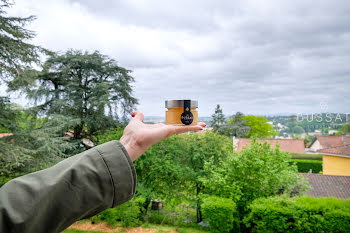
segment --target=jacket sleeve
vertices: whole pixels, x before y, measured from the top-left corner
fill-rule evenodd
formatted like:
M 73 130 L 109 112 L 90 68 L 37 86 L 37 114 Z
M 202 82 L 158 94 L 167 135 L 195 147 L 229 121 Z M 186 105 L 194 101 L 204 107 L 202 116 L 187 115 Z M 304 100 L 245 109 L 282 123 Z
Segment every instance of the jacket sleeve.
M 50 168 L 14 179 L 4 185 L 0 190 L 0 232 L 4 232 L 37 233 L 60 232 L 76 221 L 85 218 L 90 217 L 108 208 L 114 207 L 123 203 L 131 199 L 135 193 L 136 183 L 136 173 L 132 162 L 122 144 L 118 141 L 111 141 L 64 160 Z

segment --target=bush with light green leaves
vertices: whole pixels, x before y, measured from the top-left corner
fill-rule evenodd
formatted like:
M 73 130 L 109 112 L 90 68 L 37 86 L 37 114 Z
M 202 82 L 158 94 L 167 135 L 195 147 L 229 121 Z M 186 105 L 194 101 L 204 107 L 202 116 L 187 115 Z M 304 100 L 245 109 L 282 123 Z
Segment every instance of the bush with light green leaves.
M 299 233 L 308 232 L 350 232 L 350 199 L 345 201 L 332 198 L 319 198 L 307 197 L 291 198 L 284 196 L 277 196 L 275 197 L 263 198 L 255 200 L 249 207 L 250 213 L 245 217 L 243 221 L 247 228 L 252 232 L 295 232 Z
M 204 219 L 208 221 L 210 225 L 210 230 L 215 233 L 224 232 L 230 232 L 239 221 L 238 214 L 237 216 L 236 206 L 234 202 L 230 199 L 226 198 L 222 198 L 214 196 L 209 196 L 211 197 L 204 198 L 202 208 Z

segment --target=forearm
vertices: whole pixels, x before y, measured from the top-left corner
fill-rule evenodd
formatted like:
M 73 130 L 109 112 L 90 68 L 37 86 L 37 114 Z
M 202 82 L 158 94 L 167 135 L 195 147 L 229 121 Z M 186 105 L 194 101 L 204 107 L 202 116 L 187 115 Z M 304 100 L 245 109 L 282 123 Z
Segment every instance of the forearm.
M 94 148 L 69 158 L 48 169 L 17 178 L 4 185 L 0 190 L 0 232 L 37 232 L 60 232 L 74 222 L 80 219 L 92 216 L 106 209 L 123 203 L 131 199 L 135 192 L 136 180 L 136 175 L 132 163 L 129 156 L 120 142 L 113 141 Z

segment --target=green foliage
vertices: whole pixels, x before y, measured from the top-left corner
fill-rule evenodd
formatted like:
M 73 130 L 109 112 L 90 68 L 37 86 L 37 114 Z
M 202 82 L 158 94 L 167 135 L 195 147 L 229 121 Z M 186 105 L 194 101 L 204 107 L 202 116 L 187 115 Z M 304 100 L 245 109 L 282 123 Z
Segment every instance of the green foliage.
M 244 219 L 245 225 L 253 232 L 319 232 L 350 232 L 350 200 L 344 201 L 333 198 L 314 198 L 310 197 L 290 198 L 283 196 L 275 197 L 257 199 L 249 206 L 250 212 Z
M 295 195 L 303 192 L 307 188 L 303 185 L 307 182 L 298 176 L 296 166 L 290 163 L 290 155 L 286 152 L 280 152 L 278 146 L 274 149 L 267 143 L 262 144 L 254 140 L 250 147 L 245 148 L 242 152 L 238 153 L 234 156 L 230 156 L 218 166 L 213 166 L 210 162 L 205 166 L 205 170 L 210 174 L 207 178 L 203 180 L 207 193 L 218 196 L 232 199 L 236 203 L 241 216 L 247 211 L 247 206 L 254 200 L 260 197 L 266 197 L 284 193 L 288 195 Z
M 268 138 L 272 136 L 277 134 L 276 130 L 274 128 L 271 124 L 269 124 L 267 119 L 266 117 L 249 115 L 243 117 L 243 120 L 246 120 L 246 125 L 250 127 L 250 130 L 247 136 L 246 137 Z
M 215 113 L 212 115 L 212 119 L 210 123 L 211 126 L 215 132 L 218 132 L 223 127 L 226 122 L 225 117 L 221 108 L 219 104 L 218 104 L 215 109 Z
M 338 136 L 350 134 L 350 120 L 348 121 L 344 124 L 342 126 L 338 131 L 337 134 Z
M 129 75 L 131 71 L 117 65 L 116 61 L 96 51 L 92 53 L 71 50 L 62 55 L 51 55 L 44 64 L 41 71 L 29 70 L 18 76 L 11 82 L 10 87 L 14 90 L 24 90 L 28 98 L 36 102 L 40 100 L 46 100 L 40 105 L 36 106 L 38 113 L 50 116 L 53 114 L 61 114 L 79 120 L 79 123 L 74 126 L 74 139 L 80 138 L 82 133 L 90 135 L 95 135 L 97 131 L 107 129 L 117 125 L 114 120 L 119 118 L 118 113 L 122 113 L 123 119 L 126 120 L 126 114 L 131 113 L 138 100 L 132 96 L 132 88 L 131 84 L 135 79 Z M 87 127 L 87 132 L 83 132 L 83 127 Z
M 9 133 L 16 129 L 17 125 L 16 118 L 17 112 L 13 109 L 13 105 L 11 105 L 9 98 L 0 96 L 0 123 L 1 131 L 4 133 Z
M 10 181 L 10 180 L 14 178 L 11 177 L 8 177 L 0 176 L 0 188 L 6 183 Z
M 15 17 L 7 16 L 5 9 L 12 6 L 14 4 L 8 0 L 1 0 L 0 3 L 0 81 L 8 81 L 14 76 L 19 74 L 24 69 L 28 67 L 34 63 L 39 63 L 39 55 L 46 51 L 38 46 L 33 45 L 27 42 L 31 39 L 36 35 L 33 31 L 25 29 L 26 25 L 36 19 L 34 16 L 24 17 Z
M 322 165 L 323 163 L 322 161 L 314 160 L 304 160 L 294 159 L 290 162 L 296 164 L 298 169 L 298 172 L 305 173 L 309 172 L 310 170 L 311 169 L 312 169 L 312 173 L 320 173 L 323 169 Z
M 137 226 L 141 224 L 142 217 L 141 212 L 143 202 L 144 204 L 145 199 L 142 197 L 137 197 L 133 199 L 133 200 L 123 204 L 123 205 L 116 207 L 117 213 L 121 220 L 121 225 L 125 227 L 132 226 Z
M 183 223 L 177 224 L 179 223 L 177 217 L 179 217 L 175 214 L 170 212 L 162 211 L 152 210 L 148 212 L 148 214 L 147 221 L 152 224 L 172 225 L 184 225 Z
M 215 164 L 232 153 L 232 144 L 230 140 L 223 136 L 208 132 L 202 135 L 196 134 L 173 136 L 154 145 L 145 152 L 145 154 L 135 161 L 136 168 L 139 181 L 141 181 L 148 187 L 152 189 L 159 195 L 163 197 L 174 198 L 181 198 L 189 195 L 193 195 L 196 190 L 196 186 L 200 182 L 198 178 L 207 174 L 203 169 L 205 162 L 213 159 Z
M 297 134 L 301 134 L 305 132 L 303 128 L 301 126 L 298 126 L 294 127 L 294 133 Z
M 200 220 L 200 215 L 198 197 L 204 188 L 202 184 L 201 178 L 206 177 L 209 173 L 203 168 L 206 162 L 211 161 L 212 166 L 217 166 L 224 159 L 232 153 L 232 143 L 227 137 L 210 132 L 207 132 L 203 135 L 195 134 L 173 136 L 152 146 L 139 159 L 135 161 L 135 165 L 139 181 L 151 189 L 158 198 L 165 199 L 173 199 L 181 201 L 190 200 L 197 201 L 198 215 L 198 220 Z
M 204 199 L 202 206 L 204 218 L 209 221 L 211 233 L 212 232 L 218 233 L 223 232 L 229 232 L 234 228 L 234 223 L 238 223 L 239 221 L 236 211 L 236 206 L 234 202 L 230 199 L 212 196 Z
M 112 129 L 106 130 L 104 133 L 96 135 L 96 137 L 94 139 L 95 143 L 96 141 L 98 146 L 99 145 L 108 142 L 112 140 L 120 140 L 123 134 L 124 128 L 118 127 L 114 129 Z
M 37 118 L 32 114 L 15 105 L 10 103 L 9 99 L 5 97 L 0 97 L 0 131 L 14 134 L 0 139 L 0 174 L 3 180 L 7 180 L 24 174 L 30 172 L 45 168 L 55 163 L 67 155 L 68 151 L 75 147 L 73 144 L 63 137 L 63 132 L 70 127 L 74 120 L 60 116 L 53 118 L 42 120 Z M 17 17 L 7 17 L 5 9 L 13 5 L 9 0 L 0 0 L 0 81 L 5 81 L 6 85 L 15 77 L 20 77 L 24 75 L 24 70 L 30 69 L 34 63 L 40 64 L 40 54 L 48 54 L 48 51 L 41 48 L 41 47 L 29 44 L 28 41 L 34 37 L 35 33 L 26 29 L 25 26 L 36 18 L 33 15 L 25 18 Z M 14 88 L 18 87 L 13 83 Z
M 98 216 L 93 217 L 94 220 L 108 222 L 106 223 L 112 224 L 116 224 L 114 223 L 120 222 L 122 227 L 132 227 L 139 226 L 142 222 L 143 221 L 142 216 L 142 204 L 144 203 L 145 199 L 142 197 L 136 197 L 131 200 L 115 208 L 111 208 L 104 211 L 97 215 Z
M 1 138 L 0 141 L 0 175 L 7 177 L 16 177 L 27 173 L 46 168 L 58 162 L 64 157 L 69 156 L 69 152 L 78 146 L 78 145 L 62 135 L 74 124 L 74 120 L 63 116 L 56 116 L 38 127 L 37 122 L 30 114 L 25 119 L 26 114 L 14 112 L 14 116 L 13 120 L 15 125 L 11 131 L 14 135 Z M 21 128 L 16 122 L 16 117 L 20 115 L 22 121 L 27 120 L 25 128 Z
M 160 214 L 155 211 L 153 211 L 149 214 L 148 218 L 148 222 L 154 224 L 162 224 L 165 217 L 164 215 Z
M 245 120 L 244 119 L 244 114 L 240 112 L 238 112 L 230 118 L 228 119 L 227 123 L 222 129 L 220 132 L 221 133 L 224 135 L 231 137 L 244 137 L 248 135 L 251 128 L 245 124 L 248 122 Z

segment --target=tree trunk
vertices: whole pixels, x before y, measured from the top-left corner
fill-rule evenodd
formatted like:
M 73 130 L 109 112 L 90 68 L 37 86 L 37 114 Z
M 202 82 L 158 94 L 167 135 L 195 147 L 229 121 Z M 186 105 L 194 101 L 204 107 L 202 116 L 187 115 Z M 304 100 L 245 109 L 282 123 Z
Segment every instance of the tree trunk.
M 197 204 L 197 209 L 196 213 L 197 223 L 201 222 L 203 220 L 201 208 L 200 201 L 198 197 L 201 190 L 199 183 L 198 185 L 197 183 L 196 188 Z
M 74 139 L 80 139 L 81 137 L 81 133 L 83 128 L 83 124 L 81 124 L 77 126 L 74 128 Z

